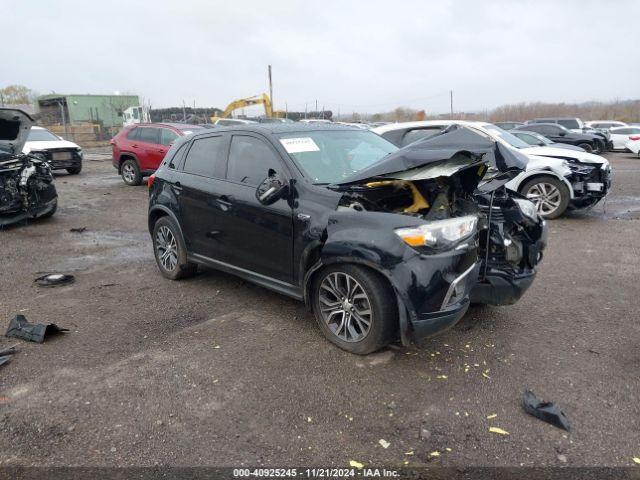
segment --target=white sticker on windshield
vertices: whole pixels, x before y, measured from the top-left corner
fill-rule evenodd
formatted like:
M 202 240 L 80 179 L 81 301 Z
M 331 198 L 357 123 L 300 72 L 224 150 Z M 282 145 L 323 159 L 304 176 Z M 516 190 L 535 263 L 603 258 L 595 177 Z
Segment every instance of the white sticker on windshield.
M 280 139 L 281 144 L 282 144 L 288 153 L 293 153 L 312 152 L 321 151 L 317 145 L 312 138 L 308 137 L 300 137 L 298 138 L 290 138 Z

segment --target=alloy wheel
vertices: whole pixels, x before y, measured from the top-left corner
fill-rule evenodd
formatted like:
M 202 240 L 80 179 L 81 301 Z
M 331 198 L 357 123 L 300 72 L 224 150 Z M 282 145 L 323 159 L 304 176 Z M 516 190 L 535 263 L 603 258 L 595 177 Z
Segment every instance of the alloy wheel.
M 161 226 L 156 233 L 156 255 L 163 267 L 168 271 L 172 271 L 176 268 L 178 259 L 177 252 L 177 243 L 174 235 L 170 229 L 166 226 Z
M 562 201 L 561 191 L 555 186 L 549 183 L 541 182 L 532 185 L 526 193 L 527 198 L 534 203 L 539 214 L 544 215 L 549 215 L 555 212 L 559 207 Z
M 135 179 L 135 171 L 132 165 L 128 163 L 122 167 L 122 174 L 124 178 L 128 183 L 132 183 Z
M 327 275 L 320 284 L 318 297 L 320 310 L 323 320 L 336 337 L 347 342 L 358 342 L 364 339 L 370 331 L 373 319 L 371 303 L 364 289 L 358 281 L 350 275 L 340 272 L 334 272 Z

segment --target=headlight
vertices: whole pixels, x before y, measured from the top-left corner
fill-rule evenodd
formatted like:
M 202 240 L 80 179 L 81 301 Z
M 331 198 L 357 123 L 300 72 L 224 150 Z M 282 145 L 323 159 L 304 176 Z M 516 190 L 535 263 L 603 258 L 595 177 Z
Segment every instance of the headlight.
M 47 160 L 45 152 L 35 151 L 31 151 L 30 154 L 31 155 L 41 161 L 46 162 Z
M 82 160 L 83 157 L 83 152 L 81 148 L 76 149 L 77 153 Z
M 396 229 L 395 232 L 404 242 L 413 247 L 422 247 L 441 248 L 449 246 L 471 235 L 475 232 L 478 218 L 475 216 L 465 216 L 449 219 L 436 221 L 416 227 L 411 227 Z
M 524 199 L 517 198 L 513 198 L 514 201 L 518 206 L 523 215 L 527 217 L 532 220 L 537 222 L 539 217 L 537 211 L 536 207 L 531 201 Z

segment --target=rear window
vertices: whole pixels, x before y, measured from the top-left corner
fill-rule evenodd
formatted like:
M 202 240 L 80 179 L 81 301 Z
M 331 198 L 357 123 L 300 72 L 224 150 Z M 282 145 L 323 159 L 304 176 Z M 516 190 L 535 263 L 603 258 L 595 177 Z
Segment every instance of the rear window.
M 213 178 L 220 177 L 219 173 L 223 164 L 226 144 L 224 136 L 213 136 L 201 138 L 194 140 L 187 154 L 183 171 L 187 173 L 209 177 Z

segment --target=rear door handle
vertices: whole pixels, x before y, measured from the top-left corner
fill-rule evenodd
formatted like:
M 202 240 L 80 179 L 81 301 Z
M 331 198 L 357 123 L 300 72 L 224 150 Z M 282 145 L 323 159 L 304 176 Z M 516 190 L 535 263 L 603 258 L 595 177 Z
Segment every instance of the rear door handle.
M 137 144 L 133 144 L 132 147 L 133 148 L 138 148 L 138 145 Z

